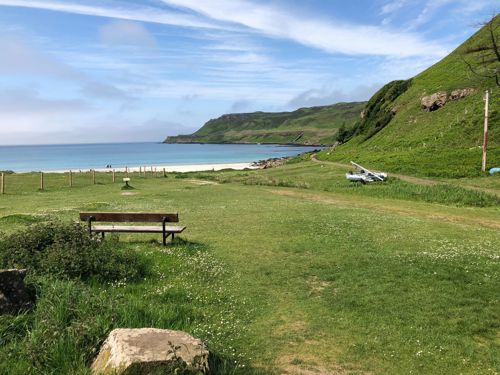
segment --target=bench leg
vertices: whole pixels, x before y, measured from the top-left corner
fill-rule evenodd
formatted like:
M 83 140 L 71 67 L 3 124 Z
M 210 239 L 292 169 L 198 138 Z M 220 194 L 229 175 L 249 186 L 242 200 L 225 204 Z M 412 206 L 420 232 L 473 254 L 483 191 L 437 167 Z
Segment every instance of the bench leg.
M 170 235 L 171 237 L 171 244 L 174 240 L 174 233 L 163 233 L 163 245 L 166 246 L 167 244 L 167 239 Z
M 105 232 L 101 232 L 101 236 L 103 240 L 105 237 Z

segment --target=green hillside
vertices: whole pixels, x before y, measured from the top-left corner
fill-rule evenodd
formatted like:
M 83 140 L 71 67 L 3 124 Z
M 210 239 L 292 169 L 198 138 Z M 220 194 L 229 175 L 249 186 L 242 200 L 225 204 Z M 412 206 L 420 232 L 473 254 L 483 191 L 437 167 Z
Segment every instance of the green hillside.
M 365 102 L 355 102 L 353 103 L 340 103 L 333 105 L 308 108 L 302 108 L 292 112 L 279 112 L 275 113 L 261 112 L 237 114 L 227 114 L 207 122 L 202 128 L 190 135 L 182 135 L 166 138 L 165 143 L 268 143 L 301 144 L 308 145 L 331 144 L 335 142 L 338 129 L 342 127 L 352 127 L 360 117 L 360 113 L 364 109 Z
M 483 97 L 486 89 L 490 89 L 490 108 L 488 160 L 488 168 L 500 166 L 500 116 L 499 112 L 500 92 L 494 78 L 483 77 L 485 70 L 479 61 L 489 61 L 488 72 L 500 72 L 500 64 L 492 51 L 489 57 L 483 46 L 492 46 L 490 29 L 485 26 L 449 55 L 442 60 L 408 81 L 395 81 L 386 85 L 370 99 L 363 113 L 363 117 L 344 135 L 344 139 L 352 138 L 344 144 L 333 149 L 323 151 L 317 158 L 328 160 L 344 161 L 355 160 L 370 167 L 420 175 L 451 177 L 480 175 L 483 135 L 484 111 L 484 102 Z M 422 108 L 421 99 L 439 92 L 446 92 L 448 100 L 443 107 L 429 111 Z M 491 21 L 494 38 L 499 42 L 500 16 Z M 465 97 L 450 99 L 453 90 L 467 90 Z M 472 65 L 477 75 L 467 66 L 466 61 Z

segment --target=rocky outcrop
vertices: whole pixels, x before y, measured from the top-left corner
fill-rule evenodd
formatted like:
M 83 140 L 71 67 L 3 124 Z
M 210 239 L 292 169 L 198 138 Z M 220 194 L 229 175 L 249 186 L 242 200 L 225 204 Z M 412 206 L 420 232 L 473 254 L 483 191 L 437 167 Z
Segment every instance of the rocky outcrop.
M 425 110 L 429 112 L 431 112 L 436 110 L 444 106 L 448 100 L 448 96 L 447 92 L 443 91 L 440 91 L 429 96 L 425 96 L 421 98 L 421 107 Z
M 262 169 L 266 169 L 280 166 L 286 163 L 290 158 L 288 157 L 282 157 L 278 158 L 273 158 L 265 160 L 260 160 L 254 163 L 253 164 L 254 167 L 257 167 Z
M 477 92 L 477 90 L 473 88 L 463 88 L 465 89 L 460 89 L 454 90 L 452 91 L 450 96 L 451 100 L 456 100 L 464 98 Z
M 477 92 L 477 90 L 473 88 L 466 88 L 460 89 L 453 90 L 449 96 L 446 91 L 441 91 L 433 94 L 429 96 L 425 96 L 421 98 L 421 108 L 427 111 L 431 112 L 436 110 L 444 106 L 448 101 L 453 100 L 458 100 L 464 98 Z
M 27 289 L 24 280 L 26 273 L 26 269 L 0 269 L 0 314 L 12 313 L 14 314 L 32 307 L 34 300 L 32 293 Z
M 200 340 L 193 337 L 185 332 L 151 328 L 142 328 L 138 329 L 115 329 L 109 334 L 91 368 L 93 374 L 102 374 L 127 375 L 161 373 L 170 374 L 206 374 L 209 370 L 208 359 L 209 353 L 204 343 Z

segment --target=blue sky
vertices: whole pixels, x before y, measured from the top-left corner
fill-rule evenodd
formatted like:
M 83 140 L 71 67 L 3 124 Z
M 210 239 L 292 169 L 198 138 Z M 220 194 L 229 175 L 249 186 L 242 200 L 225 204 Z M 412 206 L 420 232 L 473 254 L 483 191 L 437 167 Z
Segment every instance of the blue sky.
M 411 77 L 445 56 L 476 31 L 479 23 L 488 19 L 500 9 L 500 0 L 306 0 L 300 1 L 218 0 L 0 0 L 0 144 L 15 144 L 147 141 L 160 141 L 168 135 L 192 132 L 208 120 L 229 112 L 270 111 L 292 110 L 300 107 L 330 104 L 341 101 L 367 100 L 375 91 L 390 80 Z

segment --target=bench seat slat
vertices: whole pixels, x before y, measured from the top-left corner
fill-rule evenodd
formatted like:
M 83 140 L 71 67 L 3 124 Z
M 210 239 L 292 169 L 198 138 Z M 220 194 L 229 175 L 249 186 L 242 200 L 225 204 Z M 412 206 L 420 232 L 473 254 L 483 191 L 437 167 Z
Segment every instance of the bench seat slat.
M 139 232 L 146 233 L 163 233 L 163 229 L 162 226 L 136 226 L 98 225 L 93 225 L 91 228 L 92 232 L 110 232 L 133 233 Z M 165 231 L 168 233 L 181 233 L 187 228 L 183 226 L 165 226 Z

